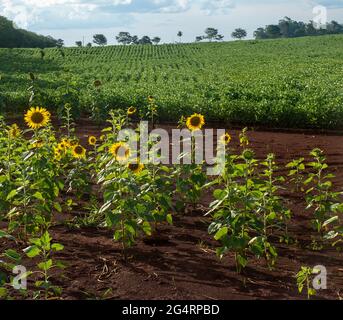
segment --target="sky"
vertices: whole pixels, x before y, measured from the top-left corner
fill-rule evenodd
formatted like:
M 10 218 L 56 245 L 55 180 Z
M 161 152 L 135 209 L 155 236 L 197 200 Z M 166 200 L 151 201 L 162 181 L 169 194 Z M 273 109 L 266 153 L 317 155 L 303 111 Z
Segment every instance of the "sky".
M 219 32 L 225 36 L 224 40 L 231 40 L 230 34 L 236 28 L 241 27 L 248 31 L 249 38 L 253 38 L 253 31 L 262 26 L 275 23 L 285 16 L 298 20 L 307 21 L 315 19 L 322 19 L 325 15 L 328 21 L 335 20 L 343 24 L 343 0 L 0 0 L 0 14 L 14 21 L 18 27 L 24 28 L 42 34 L 64 39 L 67 46 L 72 45 L 79 40 L 91 43 L 93 34 L 102 33 L 107 37 L 109 44 L 116 44 L 115 37 L 120 31 L 128 31 L 133 35 L 154 37 L 158 36 L 162 38 L 162 42 L 173 42 L 178 41 L 177 33 L 180 29 L 184 34 L 182 42 L 193 42 L 198 35 L 202 35 L 207 27 L 219 28 Z

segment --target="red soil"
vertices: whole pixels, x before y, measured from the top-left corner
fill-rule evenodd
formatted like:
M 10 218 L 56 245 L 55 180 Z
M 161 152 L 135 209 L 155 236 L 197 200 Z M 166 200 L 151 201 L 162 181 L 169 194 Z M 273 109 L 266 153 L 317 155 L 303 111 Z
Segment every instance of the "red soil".
M 291 245 L 277 244 L 279 256 L 275 269 L 270 271 L 263 260 L 251 259 L 244 276 L 236 274 L 233 254 L 230 254 L 221 261 L 216 257 L 214 250 L 218 244 L 206 233 L 209 221 L 204 215 L 205 210 L 211 200 L 211 193 L 205 195 L 202 203 L 197 210 L 187 212 L 180 216 L 174 216 L 174 226 L 163 225 L 159 227 L 160 234 L 164 236 L 161 241 L 140 240 L 133 248 L 129 249 L 129 258 L 127 262 L 122 260 L 120 245 L 113 242 L 111 231 L 93 228 L 73 230 L 62 224 L 51 228 L 53 239 L 65 245 L 65 249 L 54 256 L 67 264 L 68 268 L 53 275 L 52 282 L 63 287 L 63 299 L 105 298 L 110 299 L 287 299 L 304 299 L 305 295 L 299 295 L 294 277 L 302 265 L 314 266 L 320 264 L 328 269 L 328 290 L 318 292 L 317 299 L 337 299 L 343 296 L 343 254 L 334 248 L 327 247 L 320 251 L 313 251 L 308 247 L 314 234 L 309 226 L 310 213 L 305 211 L 303 198 L 292 196 L 287 190 L 283 195 L 289 200 L 293 215 L 290 231 L 298 243 Z M 338 134 L 325 135 L 321 134 L 255 131 L 249 133 L 251 140 L 251 148 L 255 150 L 259 158 L 263 158 L 270 152 L 277 154 L 277 161 L 281 165 L 301 156 L 306 156 L 313 148 L 318 147 L 325 151 L 332 172 L 336 175 L 335 182 L 337 190 L 343 189 L 343 136 Z M 84 142 L 90 133 L 99 135 L 99 129 L 95 126 L 84 123 L 79 127 L 78 134 Z M 238 131 L 232 129 L 231 133 L 234 138 L 232 144 L 238 148 Z M 10 246 L 9 242 L 0 240 L 0 250 Z M 32 261 L 25 261 L 28 267 L 32 266 Z

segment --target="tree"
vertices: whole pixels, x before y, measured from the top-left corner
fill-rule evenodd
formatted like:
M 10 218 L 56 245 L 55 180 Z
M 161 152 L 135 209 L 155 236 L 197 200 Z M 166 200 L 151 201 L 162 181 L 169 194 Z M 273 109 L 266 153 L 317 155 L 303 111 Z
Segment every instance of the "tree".
M 82 41 L 76 41 L 75 43 L 77 47 L 82 47 Z
M 152 40 L 152 42 L 156 45 L 157 45 L 161 42 L 161 38 L 159 37 L 154 37 Z
M 330 21 L 332 22 L 326 24 L 326 28 L 321 28 L 312 21 L 305 23 L 301 21 L 295 21 L 288 17 L 285 17 L 279 21 L 278 25 L 268 25 L 264 28 L 258 28 L 254 33 L 255 39 L 271 39 L 283 37 L 284 38 L 300 37 L 307 36 L 312 36 L 332 34 L 338 34 L 343 33 L 343 25 L 342 25 L 335 21 Z
M 182 42 L 183 32 L 182 31 L 178 31 L 177 36 L 178 36 L 180 40 L 180 44 Z
M 205 34 L 207 34 L 202 38 L 207 39 L 211 42 L 216 39 L 218 39 L 219 36 L 222 36 L 218 34 L 218 30 L 214 28 L 208 28 L 205 30 Z
M 146 45 L 152 45 L 152 42 L 149 36 L 143 36 L 138 42 L 139 44 Z
M 331 34 L 338 34 L 343 33 L 343 25 L 342 25 L 335 21 L 331 21 L 331 22 L 327 24 L 327 32 Z
M 62 48 L 64 45 L 64 40 L 60 39 L 59 38 L 56 42 L 56 47 L 58 48 Z
M 131 44 L 135 44 L 135 45 L 139 44 L 139 39 L 137 35 L 133 36 L 131 38 Z
M 231 35 L 234 39 L 235 38 L 240 40 L 246 37 L 247 35 L 247 31 L 241 28 L 236 28 L 234 32 L 233 31 Z
M 88 42 L 90 43 L 87 43 L 86 47 L 91 48 L 92 47 L 92 43 Z
M 203 36 L 197 36 L 195 41 L 197 42 L 201 42 L 204 38 Z
M 13 22 L 4 17 L 0 16 L 0 48 L 17 48 L 15 47 L 23 48 L 40 48 L 57 47 L 57 40 L 49 36 L 44 36 L 18 28 Z
M 255 39 L 266 39 L 267 37 L 266 33 L 265 32 L 264 28 L 261 27 L 259 28 L 255 31 L 254 30 L 254 35 Z
M 128 45 L 132 43 L 132 38 L 129 32 L 120 32 L 116 37 L 117 42 L 125 45 Z
M 277 25 L 269 25 L 265 28 L 265 32 L 268 38 L 279 38 L 281 35 L 281 31 L 279 26 Z
M 102 34 L 95 34 L 93 37 L 93 43 L 98 44 L 96 45 L 102 46 L 107 45 L 107 38 Z

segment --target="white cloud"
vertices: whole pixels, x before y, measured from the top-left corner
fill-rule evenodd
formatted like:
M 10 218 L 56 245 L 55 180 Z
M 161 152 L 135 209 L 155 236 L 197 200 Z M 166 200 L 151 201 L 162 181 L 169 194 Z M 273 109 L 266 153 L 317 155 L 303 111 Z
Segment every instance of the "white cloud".
M 0 5 L 0 14 L 14 20 L 19 26 L 24 28 L 42 26 L 46 23 L 47 26 L 52 27 L 52 23 L 51 19 L 55 19 L 56 28 L 60 27 L 68 20 L 73 20 L 76 26 L 78 21 L 87 19 L 92 15 L 96 15 L 99 19 L 106 18 L 110 15 L 128 14 L 137 13 L 151 13 L 174 14 L 188 11 L 194 6 L 199 6 L 202 10 L 208 14 L 225 13 L 228 9 L 232 8 L 233 0 L 89 0 L 1 0 Z M 67 21 L 68 26 L 71 21 Z
M 239 27 L 247 28 L 250 34 L 258 27 L 271 23 L 275 23 L 286 15 L 292 18 L 307 21 L 313 18 L 312 8 L 319 4 L 328 6 L 329 20 L 334 19 L 343 23 L 343 8 L 343 0 L 206 0 L 0 0 L 0 14 L 14 20 L 19 27 L 26 28 L 38 32 L 68 39 L 69 45 L 84 35 L 88 36 L 100 32 L 106 33 L 112 40 L 117 31 L 127 30 L 138 35 L 148 34 L 161 36 L 164 41 L 176 41 L 176 30 L 183 30 L 185 34 L 184 39 L 190 42 L 207 27 L 212 26 L 220 29 L 221 33 L 225 34 L 227 39 L 228 35 L 234 28 Z

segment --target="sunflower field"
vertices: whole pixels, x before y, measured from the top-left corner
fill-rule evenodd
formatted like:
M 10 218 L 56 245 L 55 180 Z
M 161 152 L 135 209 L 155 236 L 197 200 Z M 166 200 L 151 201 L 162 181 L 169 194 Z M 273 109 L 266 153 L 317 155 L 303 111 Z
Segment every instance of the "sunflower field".
M 342 192 L 336 191 L 333 182 L 334 176 L 330 171 L 324 152 L 317 148 L 310 153 L 309 160 L 295 159 L 280 170 L 276 155 L 271 153 L 259 159 L 252 148 L 248 130 L 244 129 L 236 138 L 229 132 L 220 137 L 219 144 L 225 148 L 225 170 L 217 177 L 207 177 L 203 164 L 190 164 L 166 165 L 140 162 L 140 155 L 131 150 L 127 141 L 120 141 L 117 136 L 122 128 L 131 127 L 137 134 L 139 141 L 139 128 L 131 120 L 140 115 L 137 107 L 131 107 L 124 111 L 120 109 L 110 110 L 107 119 L 108 126 L 94 135 L 88 136 L 86 142 L 81 142 L 76 133 L 71 108 L 67 106 L 62 113 L 62 130 L 55 129 L 51 122 L 51 113 L 45 107 L 30 107 L 24 114 L 25 126 L 5 123 L 4 119 L 0 118 L 0 204 L 1 240 L 6 240 L 7 246 L 0 254 L 0 297 L 6 299 L 62 299 L 65 282 L 61 281 L 69 268 L 60 257 L 62 252 L 68 249 L 68 243 L 53 238 L 52 231 L 62 225 L 72 230 L 85 230 L 90 227 L 109 230 L 114 242 L 120 245 L 120 258 L 123 264 L 130 264 L 138 256 L 130 250 L 143 238 L 147 239 L 159 236 L 161 226 L 173 225 L 174 220 L 196 209 L 205 194 L 213 194 L 211 202 L 204 212 L 208 233 L 216 244 L 216 254 L 220 260 L 233 255 L 236 272 L 244 278 L 249 267 L 256 260 L 262 260 L 268 270 L 278 270 L 279 244 L 287 248 L 297 247 L 296 238 L 292 231 L 294 215 L 288 201 L 282 195 L 282 191 L 286 188 L 298 196 L 311 218 L 308 226 L 313 234 L 311 248 L 318 251 L 341 247 L 343 239 L 342 219 L 343 209 Z M 179 123 L 179 128 L 187 128 L 193 133 L 203 129 L 206 124 L 206 118 L 201 112 L 183 116 Z M 299 292 L 306 291 L 308 299 L 317 293 L 307 281 L 317 272 L 304 265 L 296 277 Z M 28 290 L 13 290 L 12 268 L 25 262 L 30 267 L 22 274 L 20 280 L 28 280 Z M 154 98 L 150 96 L 146 102 L 152 124 L 159 111 Z M 232 145 L 233 138 L 239 141 L 238 149 Z M 201 248 L 207 253 L 209 249 L 202 244 Z
M 341 35 L 333 36 L 255 41 L 147 46 L 114 46 L 91 48 L 33 49 L 0 49 L 0 111 L 5 112 L 24 112 L 24 106 L 44 105 L 61 117 L 65 104 L 72 104 L 75 117 L 81 114 L 91 115 L 96 121 L 105 121 L 109 111 L 113 109 L 125 110 L 133 105 L 139 108 L 140 112 L 144 113 L 146 97 L 150 95 L 154 96 L 160 108 L 157 120 L 174 122 L 186 113 L 199 112 L 205 115 L 208 121 L 223 121 L 230 124 L 295 128 L 315 128 L 338 129 L 343 127 L 342 64 Z

